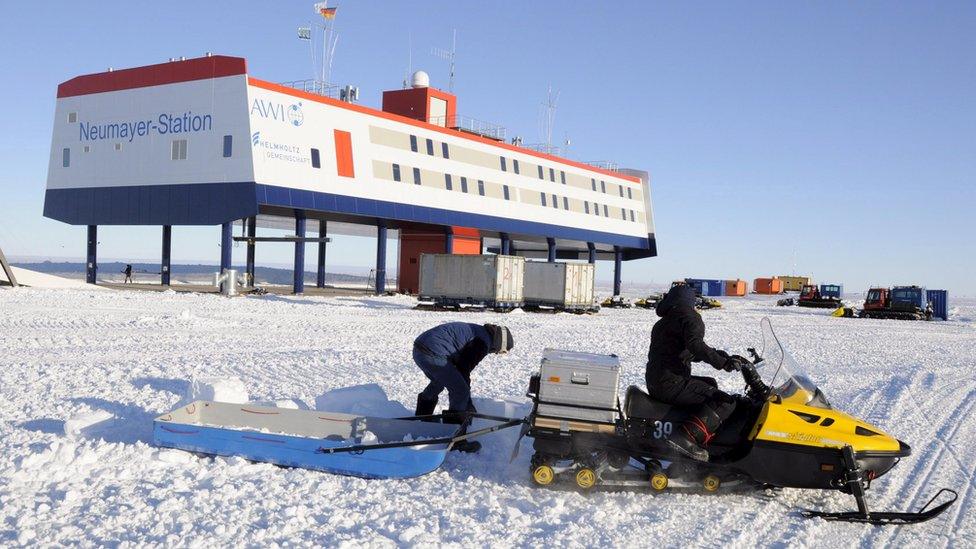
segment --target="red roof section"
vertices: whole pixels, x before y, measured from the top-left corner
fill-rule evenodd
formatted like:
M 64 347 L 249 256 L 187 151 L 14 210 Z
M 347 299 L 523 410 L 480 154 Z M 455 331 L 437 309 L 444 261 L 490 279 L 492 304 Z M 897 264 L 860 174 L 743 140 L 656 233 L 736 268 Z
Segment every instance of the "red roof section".
M 78 76 L 58 85 L 58 98 L 161 85 L 236 75 L 246 74 L 246 62 L 244 58 L 215 55 L 210 56 L 127 69 Z

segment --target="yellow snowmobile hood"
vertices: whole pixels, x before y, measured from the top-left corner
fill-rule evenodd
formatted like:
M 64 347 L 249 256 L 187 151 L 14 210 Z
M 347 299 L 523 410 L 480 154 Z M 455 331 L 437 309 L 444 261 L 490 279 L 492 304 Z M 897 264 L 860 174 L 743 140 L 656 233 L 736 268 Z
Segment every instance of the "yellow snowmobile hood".
M 765 404 L 751 436 L 755 440 L 784 443 L 823 448 L 841 448 L 850 445 L 855 452 L 889 452 L 897 454 L 902 453 L 902 444 L 894 437 L 867 423 L 838 410 L 813 407 L 784 400 L 777 396 L 773 396 Z

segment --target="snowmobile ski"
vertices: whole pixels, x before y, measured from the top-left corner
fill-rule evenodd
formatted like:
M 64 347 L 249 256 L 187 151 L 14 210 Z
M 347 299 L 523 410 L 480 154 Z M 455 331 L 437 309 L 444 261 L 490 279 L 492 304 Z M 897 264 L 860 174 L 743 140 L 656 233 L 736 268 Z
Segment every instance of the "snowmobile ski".
M 858 523 L 865 523 L 875 525 L 902 525 L 922 523 L 938 516 L 955 502 L 958 495 L 956 491 L 948 488 L 941 488 L 918 512 L 871 512 L 866 510 L 850 512 L 829 512 L 810 510 L 803 510 L 802 515 L 807 518 L 820 518 L 830 521 L 838 521 Z M 931 508 L 928 507 L 944 493 L 950 494 L 951 498 Z

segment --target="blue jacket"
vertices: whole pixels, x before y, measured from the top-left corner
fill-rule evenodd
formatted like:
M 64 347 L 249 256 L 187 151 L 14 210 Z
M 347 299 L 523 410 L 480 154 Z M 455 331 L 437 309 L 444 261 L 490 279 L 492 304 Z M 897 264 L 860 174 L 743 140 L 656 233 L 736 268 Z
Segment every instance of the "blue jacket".
M 491 335 L 483 325 L 471 323 L 457 322 L 451 322 L 436 326 L 424 332 L 415 339 L 414 345 L 422 351 L 437 356 L 445 357 L 459 369 L 471 371 L 487 354 L 492 344 Z

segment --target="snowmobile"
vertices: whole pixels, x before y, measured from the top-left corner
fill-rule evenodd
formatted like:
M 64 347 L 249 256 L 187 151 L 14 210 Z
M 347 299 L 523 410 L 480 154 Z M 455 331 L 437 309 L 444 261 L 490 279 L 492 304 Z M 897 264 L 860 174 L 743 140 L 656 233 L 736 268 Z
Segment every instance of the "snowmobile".
M 632 308 L 633 304 L 629 301 L 618 295 L 608 297 L 601 302 L 600 306 L 607 308 Z
M 873 512 L 866 507 L 865 490 L 911 452 L 909 445 L 867 423 L 832 407 L 820 389 L 804 375 L 776 337 L 768 319 L 763 320 L 763 351 L 750 350 L 753 362 L 741 369 L 747 391 L 738 396 L 734 413 L 719 429 L 708 447 L 710 458 L 704 463 L 675 452 L 666 440 L 690 411 L 655 400 L 637 386 L 628 387 L 622 408 L 617 397 L 612 423 L 581 420 L 579 413 L 573 413 L 573 402 L 550 396 L 540 399 L 540 381 L 536 375 L 530 382 L 528 395 L 533 401 L 533 409 L 522 432 L 533 439 L 534 454 L 530 466 L 531 479 L 539 486 L 551 485 L 561 477 L 572 477 L 579 488 L 588 489 L 598 486 L 647 486 L 658 492 L 674 488 L 701 488 L 709 492 L 735 486 L 760 489 L 791 488 L 834 490 L 853 495 L 859 511 L 837 513 L 806 510 L 803 515 L 829 520 L 881 524 L 905 524 L 925 521 L 939 515 L 956 500 L 956 492 L 943 488 L 919 512 Z M 562 417 L 538 414 L 539 404 L 557 404 L 568 412 Z M 763 382 L 759 369 L 770 373 L 768 382 Z M 948 500 L 930 507 L 938 498 Z

